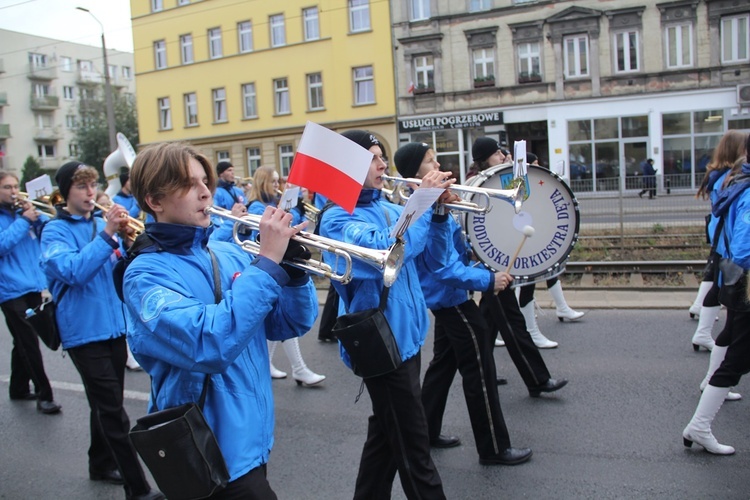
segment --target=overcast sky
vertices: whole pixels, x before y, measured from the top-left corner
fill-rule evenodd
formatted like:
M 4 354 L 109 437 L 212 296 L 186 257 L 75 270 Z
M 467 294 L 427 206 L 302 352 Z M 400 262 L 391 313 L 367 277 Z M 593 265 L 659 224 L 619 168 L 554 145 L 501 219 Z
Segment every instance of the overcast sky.
M 77 5 L 86 8 L 103 24 L 107 48 L 133 52 L 130 9 L 130 0 L 0 0 L 0 29 L 4 29 L 71 42 L 91 45 L 101 47 L 101 27 L 88 13 L 77 10 Z M 2 42 L 0 38 L 0 52 L 2 52 Z

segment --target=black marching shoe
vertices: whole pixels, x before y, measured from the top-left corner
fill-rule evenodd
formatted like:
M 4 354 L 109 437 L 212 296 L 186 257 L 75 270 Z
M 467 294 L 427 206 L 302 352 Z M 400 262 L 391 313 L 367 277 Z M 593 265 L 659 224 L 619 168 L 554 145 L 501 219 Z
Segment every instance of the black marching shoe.
M 55 414 L 61 411 L 61 405 L 53 401 L 44 401 L 38 400 L 36 406 L 38 411 L 44 414 Z
M 501 377 L 497 377 L 496 381 L 496 385 L 500 386 L 501 385 L 506 385 L 508 384 L 508 380 L 506 379 Z
M 568 382 L 567 380 L 563 379 L 558 380 L 550 378 L 547 382 L 536 386 L 529 387 L 529 393 L 530 397 L 539 397 L 542 392 L 547 393 L 554 392 L 560 389 L 565 386 Z
M 430 446 L 434 448 L 450 448 L 455 447 L 460 445 L 462 443 L 458 437 L 452 436 L 439 435 L 438 437 L 430 440 Z
M 482 465 L 517 465 L 528 461 L 532 455 L 532 450 L 529 448 L 513 448 L 511 447 L 496 455 L 488 457 L 480 457 L 478 462 Z
M 162 500 L 166 498 L 164 494 L 157 490 L 150 490 L 149 492 L 144 494 L 127 496 L 126 499 L 129 500 Z
M 111 484 L 120 485 L 125 484 L 121 474 L 118 469 L 114 469 L 109 471 L 97 472 L 90 471 L 89 476 L 90 480 L 107 482 Z

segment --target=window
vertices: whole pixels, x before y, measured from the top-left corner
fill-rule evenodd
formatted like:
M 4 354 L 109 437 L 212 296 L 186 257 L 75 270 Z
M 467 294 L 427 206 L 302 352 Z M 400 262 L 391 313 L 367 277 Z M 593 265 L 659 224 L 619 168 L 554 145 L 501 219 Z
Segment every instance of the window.
M 309 8 L 303 9 L 303 15 L 304 37 L 305 41 L 310 41 L 320 39 L 319 26 L 318 8 L 316 7 Z
M 738 63 L 750 61 L 749 49 L 748 47 L 749 39 L 748 35 L 749 31 L 750 15 L 746 14 L 738 16 L 727 17 L 721 18 L 721 57 L 722 63 Z
M 74 100 L 75 98 L 75 90 L 73 86 L 63 86 L 63 98 L 66 100 Z
M 307 75 L 308 95 L 308 110 L 320 110 L 324 109 L 322 78 L 321 73 L 313 73 Z
M 415 21 L 429 19 L 430 17 L 430 0 L 410 0 L 410 20 Z
M 60 66 L 61 70 L 67 72 L 71 72 L 73 69 L 72 63 L 72 59 L 70 57 L 62 56 L 60 61 Z
M 37 68 L 45 68 L 47 65 L 47 56 L 44 54 L 33 53 L 29 53 L 29 61 L 32 67 Z
M 491 0 L 470 0 L 469 11 L 471 12 L 475 12 L 489 10 L 491 7 Z
M 527 43 L 520 43 L 517 45 L 518 61 L 518 79 L 519 83 L 533 82 L 537 82 L 541 81 L 541 61 L 540 46 L 539 42 L 531 42 Z
M 188 5 L 190 2 L 190 0 L 178 0 L 178 5 Z
M 163 9 L 163 0 L 151 0 L 151 11 L 154 12 L 162 11 Z
M 171 120 L 171 116 L 170 99 L 167 97 L 158 99 L 159 115 L 159 124 L 160 130 L 170 130 L 172 127 Z
M 224 161 L 229 161 L 230 159 L 230 155 L 229 151 L 222 150 L 224 151 L 217 151 L 217 162 Z
M 494 66 L 494 50 L 491 48 L 481 48 L 473 50 L 473 68 L 475 81 L 479 80 L 482 81 L 494 81 L 494 75 L 495 71 Z
M 34 113 L 34 120 L 37 127 L 42 128 L 51 128 L 53 125 L 53 119 L 52 114 L 48 113 Z
M 50 95 L 50 87 L 48 84 L 36 83 L 33 86 L 33 91 L 36 98 L 42 98 L 46 97 Z
M 166 45 L 164 40 L 160 40 L 153 43 L 154 49 L 155 69 L 162 69 L 166 68 L 167 64 L 166 57 Z
M 255 83 L 249 83 L 242 85 L 243 105 L 243 118 L 247 119 L 250 118 L 256 118 L 257 116 L 256 96 Z
M 630 72 L 634 72 L 639 70 L 638 35 L 638 31 L 627 31 L 614 34 L 615 72 L 619 73 Z
M 38 155 L 41 159 L 50 158 L 55 158 L 55 145 L 51 144 L 37 144 L 38 151 Z
M 66 115 L 66 127 L 69 129 L 76 129 L 78 125 L 77 122 L 76 115 Z
M 96 92 L 94 88 L 87 87 L 84 87 L 80 88 L 80 94 L 81 100 L 88 100 L 95 99 L 96 97 Z
M 132 77 L 131 68 L 128 66 L 122 66 L 121 71 L 122 69 L 122 75 L 124 79 L 131 79 Z
M 588 62 L 588 35 L 577 35 L 575 36 L 565 37 L 563 41 L 564 59 L 564 71 L 565 77 L 570 78 L 584 77 L 589 75 Z
M 414 57 L 414 72 L 416 89 L 430 89 L 434 90 L 434 70 L 433 55 L 421 55 Z
M 238 40 L 238 45 L 240 54 L 241 53 L 251 52 L 253 50 L 252 29 L 252 23 L 249 21 L 245 21 L 237 24 Z
M 213 59 L 222 57 L 222 45 L 221 32 L 220 28 L 214 28 L 208 30 L 209 53 L 209 58 Z
M 275 106 L 275 112 L 277 115 L 290 113 L 290 106 L 288 82 L 286 78 L 274 80 Z
M 670 26 L 665 29 L 666 53 L 666 60 L 667 68 L 674 68 L 689 67 L 693 65 L 692 36 L 692 24 L 683 24 L 681 25 Z
M 197 98 L 196 93 L 188 93 L 184 95 L 185 117 L 185 126 L 189 127 L 198 125 L 198 121 Z
M 371 104 L 375 103 L 374 86 L 373 70 L 372 66 L 353 68 L 354 94 L 354 105 Z
M 284 46 L 286 44 L 285 35 L 285 28 L 284 17 L 282 13 L 277 15 L 273 15 L 269 17 L 269 21 L 271 32 L 271 46 L 274 47 Z
M 111 79 L 116 79 L 117 77 L 117 66 L 115 65 L 108 65 L 108 74 Z
M 365 31 L 370 29 L 369 0 L 349 0 L 349 11 L 350 31 L 353 32 Z
M 79 149 L 78 144 L 74 143 L 69 143 L 69 156 L 72 157 L 77 157 L 79 153 Z
M 194 62 L 192 34 L 180 35 L 181 62 L 183 64 L 189 64 Z
M 289 173 L 294 156 L 293 145 L 279 145 L 279 156 L 281 176 L 283 177 L 287 177 Z
M 212 90 L 213 102 L 213 118 L 215 123 L 221 123 L 227 121 L 227 115 L 226 94 L 224 88 L 220 88 Z
M 79 70 L 83 73 L 89 72 L 93 72 L 93 65 L 92 61 L 86 60 L 79 60 L 78 62 Z
M 250 147 L 246 149 L 247 164 L 248 166 L 250 175 L 254 175 L 257 170 L 261 165 L 261 153 L 260 148 L 256 147 Z

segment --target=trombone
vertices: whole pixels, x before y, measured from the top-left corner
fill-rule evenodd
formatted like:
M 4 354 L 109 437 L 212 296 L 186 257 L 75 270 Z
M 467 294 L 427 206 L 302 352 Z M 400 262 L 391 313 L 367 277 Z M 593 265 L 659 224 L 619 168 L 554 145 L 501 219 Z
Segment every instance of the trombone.
M 385 286 L 390 286 L 394 283 L 403 264 L 404 252 L 402 240 L 397 240 L 388 250 L 376 250 L 349 244 L 310 233 L 301 231 L 291 238 L 306 247 L 329 252 L 335 256 L 334 266 L 312 259 L 293 259 L 284 263 L 313 274 L 346 284 L 352 280 L 352 257 L 372 266 L 382 272 Z M 261 216 L 250 214 L 239 217 L 232 215 L 230 210 L 209 205 L 204 211 L 208 215 L 214 215 L 233 222 L 233 239 L 246 252 L 257 256 L 260 250 L 260 244 L 252 240 L 241 240 L 239 233 L 240 226 L 245 226 L 253 230 L 259 231 Z M 340 273 L 337 270 L 341 261 L 344 265 L 344 271 Z
M 456 184 L 449 187 L 449 191 L 455 191 L 463 194 L 463 196 L 476 195 L 481 197 L 482 203 L 477 203 L 466 201 L 461 201 L 454 203 L 444 205 L 446 208 L 480 214 L 486 214 L 492 209 L 491 199 L 494 198 L 503 200 L 509 202 L 514 207 L 515 213 L 519 213 L 526 193 L 525 180 L 519 177 L 513 180 L 516 184 L 514 188 L 502 190 L 496 189 L 475 187 Z M 419 185 L 423 180 L 415 178 L 405 178 L 382 175 L 382 179 L 397 183 L 407 184 L 411 183 Z M 402 188 L 399 192 L 403 199 L 408 200 L 409 197 L 405 195 Z
M 128 215 L 124 218 L 127 218 L 127 226 L 134 231 L 134 235 L 129 236 L 129 240 L 130 239 L 134 241 L 137 236 L 144 232 L 145 227 L 144 223 L 139 220 Z M 94 207 L 101 211 L 105 215 L 108 213 L 111 207 L 105 207 L 93 201 L 92 202 Z
M 22 208 L 22 202 L 26 201 L 30 203 L 35 206 L 38 212 L 49 217 L 53 218 L 57 215 L 54 212 L 54 207 L 47 203 L 46 203 L 32 199 L 29 197 L 28 193 L 24 192 L 19 192 L 17 198 L 14 198 L 14 206 L 18 208 Z

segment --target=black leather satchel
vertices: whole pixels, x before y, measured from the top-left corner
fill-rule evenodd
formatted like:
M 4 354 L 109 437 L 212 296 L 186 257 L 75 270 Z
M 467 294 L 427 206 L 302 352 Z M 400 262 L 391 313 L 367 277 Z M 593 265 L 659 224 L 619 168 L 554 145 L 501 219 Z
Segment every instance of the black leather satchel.
M 747 296 L 747 271 L 732 260 L 729 242 L 726 231 L 722 231 L 724 221 L 723 216 L 717 227 L 717 233 L 722 232 L 725 246 L 728 257 L 724 258 L 720 258 L 718 265 L 721 275 L 721 286 L 719 292 L 719 302 L 729 309 L 746 312 L 750 310 L 750 303 Z
M 332 334 L 338 338 L 349 356 L 354 373 L 363 378 L 369 378 L 384 375 L 397 369 L 402 363 L 400 351 L 384 312 L 386 305 L 389 288 L 385 286 L 381 296 L 379 307 L 340 316 L 332 330 Z

